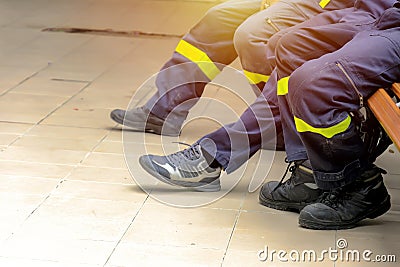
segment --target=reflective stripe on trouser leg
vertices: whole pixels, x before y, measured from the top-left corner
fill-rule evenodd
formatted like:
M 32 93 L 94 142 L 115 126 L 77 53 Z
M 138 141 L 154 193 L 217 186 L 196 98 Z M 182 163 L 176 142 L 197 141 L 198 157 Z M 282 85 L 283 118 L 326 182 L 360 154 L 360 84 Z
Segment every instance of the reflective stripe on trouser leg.
M 186 41 L 185 40 L 181 40 L 178 44 L 175 50 L 177 52 L 196 64 L 209 79 L 212 80 L 220 73 L 220 71 L 214 63 L 208 56 L 206 53 L 192 45 Z
M 270 77 L 271 76 L 258 73 L 251 72 L 246 70 L 243 70 L 244 75 L 246 76 L 249 81 L 250 84 L 254 84 L 254 85 L 258 84 L 262 82 L 266 83 Z
M 289 76 L 282 78 L 277 82 L 277 95 L 280 96 L 284 96 L 288 94 L 288 90 Z
M 329 4 L 330 0 L 321 0 L 319 4 L 322 8 L 324 8 Z
M 349 114 L 344 120 L 332 126 L 328 127 L 314 127 L 309 124 L 303 120 L 295 116 L 294 115 L 294 119 L 297 131 L 301 133 L 304 132 L 311 132 L 319 134 L 323 136 L 328 139 L 333 137 L 335 135 L 346 131 L 350 125 L 351 121 L 351 118 Z

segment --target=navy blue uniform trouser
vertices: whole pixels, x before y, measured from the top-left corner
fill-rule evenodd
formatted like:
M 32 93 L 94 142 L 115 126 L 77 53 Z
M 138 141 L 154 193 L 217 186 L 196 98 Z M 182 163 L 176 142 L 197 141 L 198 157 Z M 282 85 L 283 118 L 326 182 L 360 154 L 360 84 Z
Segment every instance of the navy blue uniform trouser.
M 282 34 L 276 34 L 270 39 L 269 44 L 274 44 L 278 43 L 276 52 L 279 56 L 284 54 L 277 51 L 281 48 L 287 48 L 285 57 L 280 57 L 281 68 L 276 68 L 281 76 L 288 75 L 307 60 L 311 60 L 338 49 L 354 37 L 357 32 L 369 27 L 383 11 L 395 1 L 382 1 L 384 5 L 366 1 L 356 1 L 360 4 L 355 8 L 324 13 L 317 16 L 308 21 L 303 25 L 299 25 L 290 29 Z M 245 111 L 240 120 L 235 123 L 227 125 L 220 129 L 204 137 L 200 141 L 208 140 L 202 144 L 210 154 L 214 155 L 218 162 L 225 168 L 228 173 L 234 171 L 258 150 L 263 145 L 269 146 L 275 139 L 273 132 L 272 119 L 268 116 L 274 116 L 276 122 L 287 113 L 281 111 L 273 94 L 277 93 L 276 73 L 273 73 L 264 88 L 263 93 L 252 106 Z M 306 151 L 295 130 L 295 137 L 287 139 L 285 131 L 285 144 L 289 160 L 306 158 Z M 336 31 L 335 26 L 331 32 L 324 17 L 329 17 L 334 26 L 346 16 L 346 20 L 339 23 L 344 26 L 340 31 Z M 327 39 L 320 39 L 310 33 L 313 29 L 317 29 L 322 28 L 327 32 Z M 302 37 L 291 38 L 300 32 L 300 29 L 307 29 Z M 287 64 L 283 64 L 283 58 L 290 59 Z M 328 39 L 330 45 L 323 46 Z M 362 6 L 366 2 L 368 7 Z M 315 46 L 316 42 L 321 49 Z M 288 116 L 292 121 L 294 117 Z M 260 120 L 264 123 L 259 124 Z
M 327 11 L 341 9 L 354 5 L 354 0 L 333 0 L 329 1 L 313 0 L 278 0 L 265 10 L 259 11 L 261 0 L 230 0 L 211 8 L 201 20 L 186 34 L 178 45 L 170 60 L 166 62 L 157 76 L 156 83 L 157 91 L 146 104 L 147 108 L 158 117 L 168 120 L 179 128 L 186 118 L 190 109 L 202 94 L 207 83 L 215 77 L 223 67 L 231 63 L 239 56 L 242 65 L 244 70 L 251 73 L 249 79 L 253 79 L 252 83 L 262 86 L 275 66 L 274 60 L 272 65 L 265 64 L 266 52 L 266 47 L 270 39 L 275 33 L 301 23 L 315 15 Z M 198 66 L 203 65 L 203 70 Z M 200 64 L 195 60 L 201 60 Z
M 309 61 L 293 72 L 289 80 L 289 89 L 287 100 L 292 110 L 292 127 L 296 128 L 312 165 L 317 184 L 321 189 L 332 189 L 346 185 L 358 178 L 365 162 L 363 152 L 363 143 L 349 114 L 358 110 L 368 97 L 381 87 L 389 87 L 392 83 L 400 81 L 400 8 L 391 8 L 386 10 L 372 29 L 358 33 L 353 39 L 336 52 L 325 55 L 316 60 Z
M 238 121 L 228 124 L 213 132 L 201 138 L 198 142 L 201 142 L 202 147 L 217 160 L 228 174 L 236 170 L 261 148 L 274 149 L 276 144 L 279 148 L 284 146 L 283 141 L 281 122 L 281 114 L 278 106 L 277 87 L 277 70 L 274 68 L 261 94 L 252 105 L 244 111 Z M 329 25 L 333 23 L 337 23 L 344 16 L 352 12 L 353 8 L 346 8 L 346 9 L 331 11 L 320 14 L 305 22 L 282 31 L 274 35 L 270 40 L 266 48 L 266 54 L 265 63 L 272 65 L 276 65 L 275 48 L 281 37 L 295 30 L 318 25 Z

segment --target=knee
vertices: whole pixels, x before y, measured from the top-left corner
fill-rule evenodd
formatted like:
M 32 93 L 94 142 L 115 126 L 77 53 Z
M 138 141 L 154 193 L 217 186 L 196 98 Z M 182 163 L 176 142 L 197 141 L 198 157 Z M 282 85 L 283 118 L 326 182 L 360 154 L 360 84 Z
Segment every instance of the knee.
M 294 113 L 303 113 L 302 107 L 308 107 L 303 103 L 309 103 L 310 99 L 314 99 L 317 97 L 314 92 L 315 80 L 318 79 L 318 73 L 313 72 L 312 68 L 308 68 L 307 64 L 295 70 L 292 74 L 289 79 L 287 98 L 289 104 L 292 108 Z
M 295 57 L 299 56 L 300 55 L 296 55 L 295 51 L 297 51 L 295 42 L 296 39 L 298 34 L 295 32 L 289 32 L 287 33 L 286 33 L 278 39 L 276 43 L 275 50 L 276 62 L 278 66 L 281 64 L 287 64 L 288 62 L 289 61 Z
M 206 25 L 207 25 L 206 29 L 211 30 L 215 30 L 220 28 L 224 18 L 226 17 L 226 11 L 224 6 L 222 5 L 216 5 L 218 6 L 211 7 L 205 14 L 199 23 Z
M 234 38 L 233 39 L 235 49 L 240 55 L 240 51 L 244 51 L 248 50 L 252 43 L 254 38 L 253 34 L 254 32 L 252 28 L 245 22 L 244 22 L 237 28 L 234 34 Z

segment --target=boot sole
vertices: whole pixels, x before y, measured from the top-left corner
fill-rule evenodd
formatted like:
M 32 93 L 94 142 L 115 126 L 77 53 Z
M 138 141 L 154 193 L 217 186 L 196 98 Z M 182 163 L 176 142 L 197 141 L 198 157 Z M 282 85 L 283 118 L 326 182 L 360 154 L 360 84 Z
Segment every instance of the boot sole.
M 365 213 L 361 216 L 353 219 L 353 220 L 333 225 L 329 223 L 310 221 L 299 218 L 299 225 L 305 228 L 319 230 L 333 230 L 350 229 L 356 227 L 358 222 L 362 220 L 367 218 L 372 219 L 376 218 L 386 213 L 390 208 L 391 206 L 389 194 L 378 206 L 372 209 Z
M 153 164 L 151 162 L 147 160 L 147 158 L 140 157 L 139 162 L 143 169 L 145 169 L 147 172 L 160 181 L 173 186 L 179 186 L 192 189 L 196 191 L 203 192 L 217 192 L 221 190 L 221 187 L 220 182 L 218 177 L 215 181 L 214 181 L 210 183 L 204 184 L 199 183 L 195 185 L 194 183 L 190 182 L 172 180 L 160 174 L 151 167 L 149 167 Z
M 261 193 L 259 196 L 259 201 L 261 205 L 278 210 L 286 211 L 290 211 L 298 213 L 307 205 L 312 203 L 291 203 L 276 201 L 265 198 Z

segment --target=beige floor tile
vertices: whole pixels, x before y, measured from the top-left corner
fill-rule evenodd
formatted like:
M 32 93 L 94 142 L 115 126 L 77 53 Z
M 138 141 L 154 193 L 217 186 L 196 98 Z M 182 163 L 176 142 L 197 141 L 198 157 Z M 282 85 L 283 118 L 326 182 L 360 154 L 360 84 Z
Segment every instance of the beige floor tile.
M 132 44 L 128 38 L 115 38 L 109 37 L 98 36 L 90 38 L 90 40 L 55 62 L 41 74 L 45 77 L 60 79 L 79 81 L 92 81 L 113 65 L 122 57 L 132 49 Z
M 61 138 L 57 137 L 35 136 L 23 136 L 13 143 L 13 147 L 33 148 L 39 150 L 61 150 L 82 151 L 86 151 L 88 152 L 95 148 L 99 141 L 92 139 L 81 139 Z
M 78 198 L 89 199 L 111 200 L 116 201 L 129 201 L 133 203 L 142 203 L 148 197 L 141 189 L 134 185 L 113 184 L 105 183 L 78 181 L 67 180 L 62 183 L 53 193 L 52 195 L 56 197 Z
M 109 242 L 117 242 L 126 230 L 130 223 L 130 221 L 116 220 L 103 220 L 99 218 L 91 218 L 84 215 L 76 216 L 71 216 L 46 214 L 40 213 L 40 207 L 37 213 L 33 215 L 26 221 L 24 223 L 12 237 L 16 239 L 49 240 L 57 240 L 62 243 L 62 242 L 72 240 L 99 240 Z
M 177 246 L 163 246 L 148 244 L 141 244 L 121 242 L 118 246 L 108 262 L 107 267 L 118 266 L 195 266 L 220 266 L 224 254 L 224 250 L 192 247 L 188 246 L 183 247 Z
M 82 140 L 92 140 L 99 141 L 107 135 L 109 131 L 106 129 L 92 129 L 88 128 L 70 127 L 59 126 L 41 125 L 36 125 L 25 134 L 28 136 L 35 136 L 55 138 L 73 139 Z
M 127 127 L 122 130 L 118 129 L 113 130 L 110 136 L 110 140 L 118 139 L 119 135 L 119 141 L 123 141 L 125 145 L 130 146 L 130 143 L 134 143 L 147 146 L 152 147 L 160 146 L 160 144 L 170 147 L 175 143 L 180 141 L 180 137 L 172 137 L 146 133 L 132 131 Z M 174 146 L 177 148 L 179 146 Z
M 131 175 L 127 169 L 104 168 L 100 167 L 94 167 L 80 166 L 72 171 L 72 173 L 65 179 L 70 180 L 90 181 L 99 182 L 113 183 L 130 184 L 134 184 L 134 181 Z
M 22 47 L 19 48 L 8 55 L 2 56 L 2 59 L 5 65 L 13 67 L 19 67 L 31 72 L 33 74 L 25 78 L 30 78 L 46 68 L 51 64 L 51 60 L 33 51 L 29 51 L 29 49 L 25 49 Z M 17 87 L 23 80 L 19 83 L 15 84 Z M 25 61 L 25 64 L 21 63 Z
M 104 264 L 111 253 L 115 245 L 115 242 L 111 242 L 92 240 L 68 240 L 25 238 L 12 238 L 3 244 L 0 254 L 1 256 L 28 260 L 32 259 L 37 260 L 43 260 L 61 262 L 70 266 L 75 266 L 75 264 Z
M 32 29 L 24 28 L 1 27 L 1 33 L 4 39 L 3 38 L 0 44 L 1 49 L 1 53 L 0 55 L 6 55 L 15 51 L 16 48 L 20 47 L 26 43 L 28 43 L 36 38 L 37 38 L 38 34 L 37 31 L 33 31 Z
M 82 164 L 83 166 L 100 167 L 115 168 L 122 169 L 126 169 L 126 166 L 123 154 L 106 153 L 96 152 L 92 152 L 88 157 L 83 160 Z
M 390 174 L 400 174 L 400 168 L 398 164 L 398 163 L 400 159 L 400 153 L 394 145 L 391 145 L 388 150 L 387 150 L 377 159 L 376 163 L 379 167 L 383 168 Z
M 125 139 L 123 144 L 124 148 L 124 153 L 127 158 L 129 162 L 136 160 L 138 156 L 148 154 L 163 155 L 167 155 L 187 148 L 187 146 L 183 144 L 179 144 L 168 141 L 170 140 L 158 144 L 148 143 L 146 142 L 147 138 L 145 136 L 143 141 L 135 140 L 134 144 Z
M 260 204 L 259 199 L 259 189 L 255 192 L 246 194 L 242 209 L 245 211 L 254 212 L 254 211 L 259 212 L 271 213 L 278 214 L 286 214 L 286 212 L 277 210 L 275 209 L 269 208 Z
M 65 106 L 68 107 L 72 107 L 79 110 L 92 109 L 96 108 L 109 109 L 120 108 L 125 109 L 128 105 L 130 101 L 132 95 L 129 90 L 125 93 L 119 93 L 112 90 L 106 91 L 104 92 L 95 90 L 86 90 L 80 93 Z M 110 84 L 110 89 L 114 89 L 112 88 L 117 85 L 111 86 Z
M 146 83 L 147 80 L 159 72 L 164 62 L 170 58 L 174 49 L 179 41 L 179 39 L 161 39 L 157 38 L 156 41 L 153 39 L 140 38 L 132 40 L 132 43 L 135 47 L 116 64 L 104 73 L 95 81 L 94 85 L 108 83 L 106 84 L 114 83 L 118 84 L 122 80 L 124 84 L 129 85 L 130 90 L 136 90 Z
M 212 119 L 214 118 L 207 118 L 201 117 L 204 115 L 199 114 L 199 117 L 191 119 L 191 118 L 186 122 L 184 123 L 180 137 L 180 141 L 186 143 L 191 144 L 195 142 L 207 134 L 219 129 L 222 126 L 217 122 Z
M 144 186 L 143 188 L 151 196 L 153 201 L 166 204 L 171 206 L 184 207 L 191 207 L 212 208 L 217 209 L 238 210 L 241 208 L 245 195 L 245 191 L 241 190 L 226 190 L 227 186 L 226 187 L 222 181 L 221 185 L 222 189 L 218 192 L 199 192 L 182 187 L 166 185 L 159 183 L 155 186 Z M 138 183 L 138 179 L 134 180 L 140 185 L 142 183 Z
M 84 151 L 65 150 L 59 149 L 38 149 L 34 147 L 22 147 L 12 146 L 3 151 L 0 154 L 0 160 L 5 160 L 20 161 L 38 163 L 60 164 L 75 165 L 82 161 L 88 152 Z
M 87 83 L 83 82 L 71 82 L 60 80 L 53 80 L 40 77 L 34 77 L 30 79 L 19 85 L 13 89 L 13 92 L 24 93 L 38 95 L 62 96 L 69 97 L 74 95 L 87 86 Z
M 0 265 L 2 266 L 15 267 L 23 266 L 38 267 L 72 267 L 71 263 L 65 262 L 58 262 L 50 260 L 25 259 L 14 258 L 6 257 L 0 257 Z M 99 267 L 103 265 L 100 265 L 84 264 L 74 263 L 73 266 L 78 267 Z
M 40 178 L 30 177 L 14 176 L 0 175 L 0 192 L 3 192 L 17 194 L 24 194 L 45 195 L 49 195 L 56 187 L 60 180 L 54 179 Z
M 138 182 L 138 185 L 142 186 L 143 190 L 151 196 L 146 203 L 152 204 L 167 205 L 172 207 L 193 208 L 204 208 L 237 211 L 239 210 L 245 194 L 241 192 L 212 192 L 214 193 L 206 192 L 196 192 L 183 188 L 157 184 L 153 186 L 146 184 L 142 182 Z
M 157 5 L 160 11 L 158 12 L 154 12 L 154 4 L 150 2 L 140 2 L 132 3 L 121 10 L 121 6 L 116 8 L 116 12 L 120 15 L 112 20 L 108 20 L 109 14 L 107 5 L 99 5 L 99 7 L 91 12 L 92 16 L 90 18 L 85 14 L 80 14 L 81 17 L 73 18 L 75 22 L 77 20 L 86 27 L 110 27 L 109 21 L 114 28 L 125 30 L 136 30 L 138 29 L 144 31 L 155 32 L 160 25 L 170 16 L 173 16 L 174 7 L 176 7 L 176 2 L 158 2 Z M 131 16 L 133 11 L 136 16 Z
M 160 32 L 165 32 L 178 34 L 182 34 L 186 33 L 189 26 L 196 24 L 199 19 L 203 16 L 209 8 L 215 5 L 215 0 L 213 4 L 212 1 L 200 1 L 195 4 L 188 2 L 177 2 L 177 4 L 173 11 L 174 15 L 172 16 L 168 16 L 166 20 L 162 24 L 161 23 L 157 29 Z
M 23 134 L 34 126 L 33 124 L 26 124 L 7 122 L 0 122 L 0 133 L 5 134 L 10 134 L 21 135 Z
M 265 258 L 265 254 L 261 254 L 260 258 L 259 260 L 258 252 L 251 252 L 239 250 L 228 250 L 224 259 L 222 266 L 231 266 L 235 267 L 246 266 L 264 266 L 279 267 L 283 266 L 306 267 L 310 266 L 313 267 L 319 266 L 322 267 L 334 267 L 335 263 L 328 260 L 322 261 L 321 262 L 315 261 L 310 261 L 306 257 L 304 261 L 300 259 L 299 261 L 292 261 L 289 257 L 290 249 L 286 255 L 282 256 L 283 260 L 279 260 L 279 259 L 275 253 L 273 257 Z
M 72 170 L 74 166 L 70 165 L 60 165 L 54 164 L 38 163 L 22 161 L 16 161 L 0 160 L 0 175 L 19 176 L 26 176 L 48 178 L 57 178 L 55 179 L 63 178 Z
M 38 2 L 37 0 L 31 4 L 33 5 L 25 5 L 29 8 L 16 19 L 12 21 L 11 26 L 17 28 L 21 27 L 38 28 L 44 28 L 55 25 L 59 25 L 63 23 L 72 16 L 81 11 L 90 7 L 89 1 L 61 1 L 43 4 L 43 0 Z M 19 12 L 21 7 L 18 7 Z
M 68 197 L 61 195 L 60 197 L 56 196 L 50 196 L 40 207 L 35 214 L 35 217 L 39 218 L 54 217 L 60 217 L 64 216 L 72 218 L 84 218 L 90 220 L 104 220 L 126 222 L 131 221 L 142 206 L 142 202 L 131 201 L 130 199 L 126 200 L 104 199 L 76 198 Z
M 384 176 L 384 181 L 385 185 L 389 188 L 396 189 L 400 189 L 400 175 L 392 174 L 387 174 L 385 175 Z
M 262 212 L 242 212 L 236 226 L 230 243 L 229 250 L 238 250 L 256 253 L 267 245 L 270 250 L 277 250 L 281 249 L 289 251 L 293 249 L 304 250 L 322 250 L 334 246 L 335 231 L 314 231 L 303 229 L 298 226 L 298 214 L 289 212 L 278 214 Z
M 123 154 L 123 144 L 122 142 L 108 141 L 103 141 L 95 148 L 94 152 L 109 153 L 119 154 Z
M 64 106 L 57 110 L 44 120 L 41 124 L 46 125 L 51 125 L 90 128 L 107 129 L 111 128 L 117 124 L 109 119 L 109 114 L 111 110 L 107 109 L 93 108 L 85 109 L 81 109 L 70 106 Z
M 14 54 L 10 59 L 15 59 L 14 62 L 16 66 L 23 66 L 24 63 L 30 63 L 22 61 L 20 55 L 25 56 L 32 55 L 47 61 L 48 64 L 51 64 L 63 56 L 69 53 L 74 49 L 86 43 L 91 37 L 90 35 L 75 35 L 53 32 L 45 32 L 40 30 L 56 25 L 47 24 L 45 25 L 38 25 L 29 27 L 34 34 L 36 34 L 36 38 L 23 44 L 22 46 L 18 47 L 18 53 Z M 56 16 L 56 14 L 45 14 L 48 16 Z M 54 5 L 54 9 L 60 8 L 62 7 Z M 69 9 L 65 5 L 64 10 Z M 13 29 L 22 27 L 12 27 Z M 41 11 L 46 9 L 40 8 Z M 61 1 L 57 3 L 61 5 Z M 59 11 L 57 15 L 61 15 Z M 37 13 L 37 18 L 40 17 Z M 22 26 L 26 28 L 26 25 Z
M 202 208 L 187 209 L 170 207 L 165 205 L 155 205 L 146 203 L 122 240 L 124 242 L 130 242 L 138 244 L 191 247 L 196 248 L 205 248 L 222 250 L 226 248 L 237 215 L 237 211 Z
M 122 142 L 122 137 L 123 131 L 120 129 L 112 128 L 104 140 L 107 141 L 113 141 Z
M 395 189 L 389 188 L 388 190 L 391 197 L 391 203 L 396 205 L 400 205 L 400 189 Z
M 42 96 L 38 95 L 26 94 L 8 93 L 0 98 L 0 120 L 5 121 L 19 122 L 28 123 L 36 123 L 38 122 L 51 112 L 53 111 L 64 102 L 66 101 L 66 97 L 54 96 Z
M 0 133 L 0 146 L 6 147 L 12 143 L 20 137 L 20 135 L 16 134 L 4 134 Z

